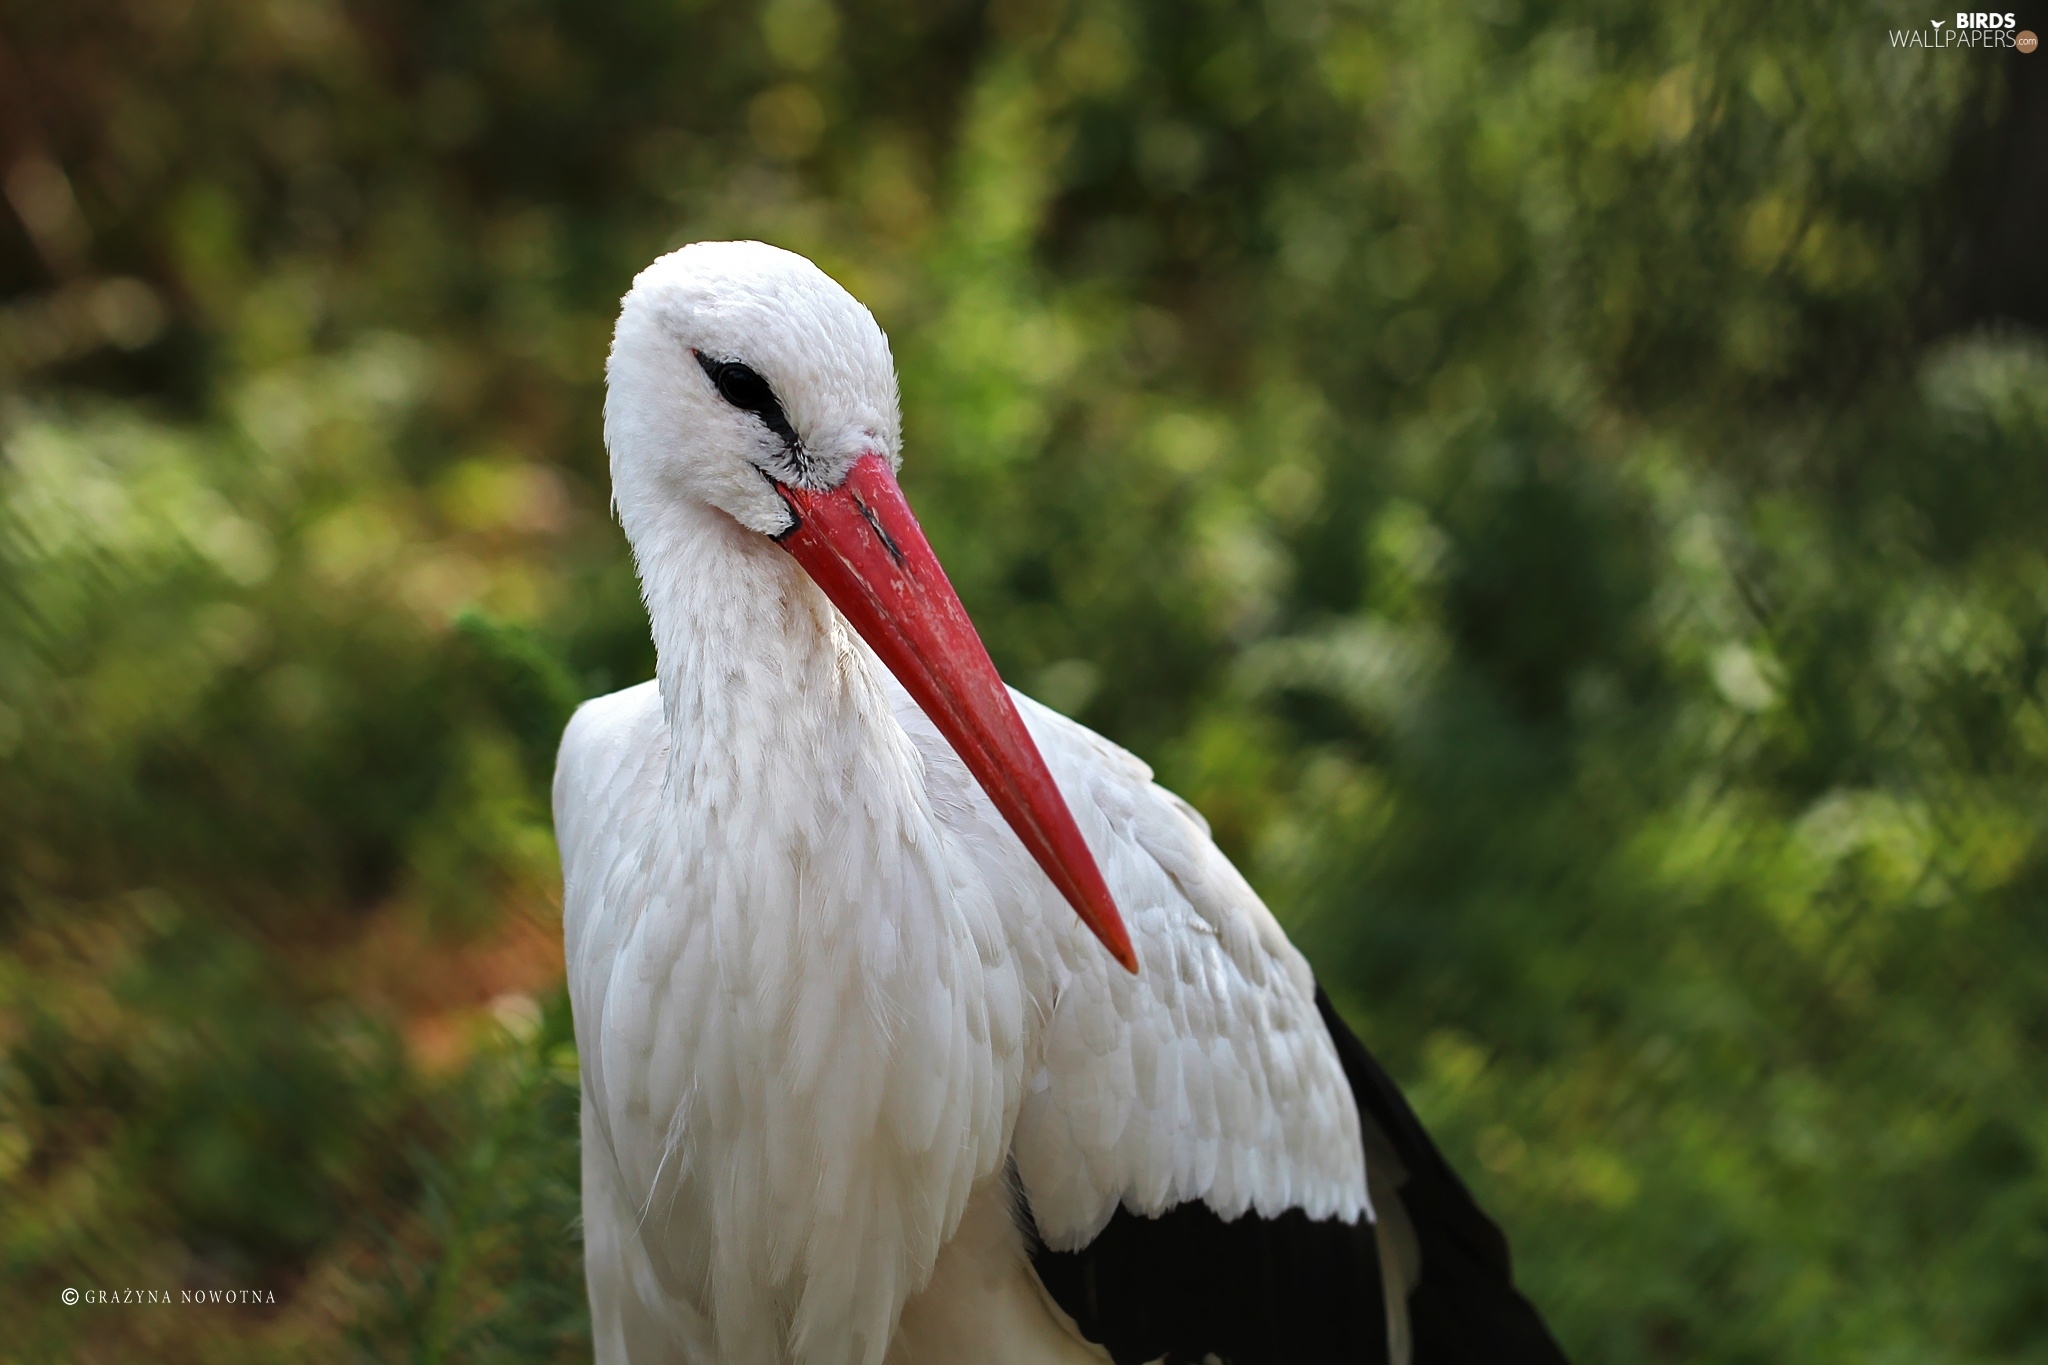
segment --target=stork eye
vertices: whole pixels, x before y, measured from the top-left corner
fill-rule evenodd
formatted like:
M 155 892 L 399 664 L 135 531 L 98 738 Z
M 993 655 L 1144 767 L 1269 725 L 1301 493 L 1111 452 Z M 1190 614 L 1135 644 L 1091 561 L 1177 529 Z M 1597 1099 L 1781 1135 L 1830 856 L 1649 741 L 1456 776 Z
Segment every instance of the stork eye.
M 749 367 L 738 363 L 728 363 L 719 367 L 714 381 L 722 397 L 735 406 L 747 411 L 762 411 L 776 402 L 768 383 L 756 372 Z
M 715 360 L 700 353 L 695 353 L 701 367 L 724 399 L 735 407 L 756 414 L 767 428 L 790 447 L 799 446 L 799 439 L 789 423 L 771 386 L 758 372 L 741 362 Z

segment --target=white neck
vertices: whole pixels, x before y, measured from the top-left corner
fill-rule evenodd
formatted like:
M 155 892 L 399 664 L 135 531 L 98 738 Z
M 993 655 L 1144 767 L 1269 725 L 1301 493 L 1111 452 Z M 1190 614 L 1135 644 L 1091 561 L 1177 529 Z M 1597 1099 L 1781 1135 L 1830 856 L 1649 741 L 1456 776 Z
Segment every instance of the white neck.
M 876 662 L 794 560 L 776 545 L 714 509 L 685 501 L 637 531 L 634 540 L 657 653 L 657 679 L 673 740 L 671 774 L 684 785 L 673 793 L 716 800 L 720 785 L 758 785 L 790 766 L 831 760 L 814 745 L 825 739 L 832 749 L 901 746 L 904 738 L 892 718 Z
M 659 685 L 671 742 L 664 798 L 678 889 L 641 945 L 641 970 L 664 973 L 688 1087 L 675 1098 L 675 1147 L 651 1175 L 648 1238 L 669 1243 L 668 1263 L 710 1320 L 722 1362 L 878 1365 L 904 1300 L 923 1284 L 962 1211 L 971 1182 L 996 1168 L 1018 1096 L 1017 1023 L 989 1019 L 988 972 L 1004 951 L 991 901 L 932 813 L 915 748 L 895 720 L 879 663 L 795 563 L 775 544 L 699 504 L 685 502 L 631 527 L 657 647 Z

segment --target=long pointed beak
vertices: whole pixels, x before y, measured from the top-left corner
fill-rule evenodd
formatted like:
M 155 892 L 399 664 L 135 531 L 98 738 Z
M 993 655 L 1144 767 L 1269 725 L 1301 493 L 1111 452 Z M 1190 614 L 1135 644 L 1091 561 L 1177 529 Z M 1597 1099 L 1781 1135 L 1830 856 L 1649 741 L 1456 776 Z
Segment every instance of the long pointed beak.
M 840 487 L 824 493 L 778 484 L 799 522 L 779 539 L 907 690 L 950 743 L 1023 843 L 1084 922 L 1120 964 L 1135 974 L 1138 960 L 1101 872 L 984 646 L 902 495 L 887 461 L 872 452 L 859 459 Z

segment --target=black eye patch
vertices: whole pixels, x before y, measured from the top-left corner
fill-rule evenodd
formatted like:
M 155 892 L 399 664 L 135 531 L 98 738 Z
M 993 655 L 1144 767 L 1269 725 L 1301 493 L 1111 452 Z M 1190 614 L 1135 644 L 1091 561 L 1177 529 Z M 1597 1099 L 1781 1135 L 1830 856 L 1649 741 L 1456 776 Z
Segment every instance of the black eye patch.
M 800 443 L 770 385 L 759 373 L 741 362 L 715 360 L 699 352 L 693 352 L 702 368 L 722 397 L 736 408 L 756 414 L 767 428 L 789 447 L 796 448 Z

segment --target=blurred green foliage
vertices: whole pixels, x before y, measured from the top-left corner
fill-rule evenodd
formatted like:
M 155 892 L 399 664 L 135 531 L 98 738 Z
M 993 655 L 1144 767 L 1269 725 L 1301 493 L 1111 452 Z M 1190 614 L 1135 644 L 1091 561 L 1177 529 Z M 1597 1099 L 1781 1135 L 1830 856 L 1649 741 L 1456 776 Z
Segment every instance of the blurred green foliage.
M 1211 819 L 1515 1237 L 1523 1280 L 1580 1361 L 2011 1360 L 2048 1356 L 2048 352 L 2040 275 L 2043 76 L 2016 53 L 1898 50 L 1864 5 L 1632 0 L 894 0 L 564 1 L 27 0 L 0 22 L 0 1311 L 21 1360 L 543 1360 L 587 1355 L 575 1231 L 575 1063 L 560 995 L 546 775 L 567 706 L 652 670 L 629 561 L 607 511 L 597 409 L 609 319 L 634 270 L 684 240 L 755 235 L 811 254 L 877 310 L 903 367 L 909 493 L 1007 676 L 1142 753 Z M 201 1309 L 59 1305 L 61 1287 L 262 1288 L 275 1305 Z

